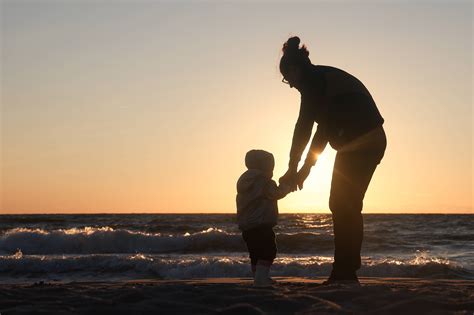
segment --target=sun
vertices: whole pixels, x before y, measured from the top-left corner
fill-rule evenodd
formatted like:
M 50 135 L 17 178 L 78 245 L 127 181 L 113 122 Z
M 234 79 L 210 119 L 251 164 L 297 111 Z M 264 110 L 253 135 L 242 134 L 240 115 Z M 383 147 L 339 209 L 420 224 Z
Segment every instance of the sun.
M 311 172 L 305 182 L 304 181 L 303 189 L 292 193 L 280 201 L 280 208 L 282 212 L 329 212 L 328 204 L 330 189 L 333 168 L 336 151 L 328 147 L 327 147 L 319 157 L 315 166 L 311 170 Z
M 330 148 L 326 148 L 320 156 L 319 156 L 315 166 L 312 169 L 310 174 L 305 182 L 305 186 L 313 186 L 317 185 L 319 186 L 328 184 L 330 185 L 334 163 L 336 151 Z

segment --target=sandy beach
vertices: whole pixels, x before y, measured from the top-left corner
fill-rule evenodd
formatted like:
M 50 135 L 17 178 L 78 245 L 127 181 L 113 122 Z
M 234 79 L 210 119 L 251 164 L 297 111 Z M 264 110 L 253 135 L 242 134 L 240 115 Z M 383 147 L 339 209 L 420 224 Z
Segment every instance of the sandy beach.
M 363 314 L 367 313 L 380 314 L 474 314 L 474 281 L 462 280 L 439 280 L 408 278 L 361 278 L 361 286 L 337 285 L 322 285 L 323 278 L 292 278 L 278 277 L 276 285 L 270 288 L 254 288 L 249 278 L 215 278 L 188 280 L 139 280 L 115 282 L 72 282 L 68 283 L 38 282 L 31 284 L 3 284 L 0 289 L 0 311 L 2 315 L 24 313 L 65 314 L 107 313 L 122 314 L 156 313 L 163 314 L 316 314 L 350 313 Z

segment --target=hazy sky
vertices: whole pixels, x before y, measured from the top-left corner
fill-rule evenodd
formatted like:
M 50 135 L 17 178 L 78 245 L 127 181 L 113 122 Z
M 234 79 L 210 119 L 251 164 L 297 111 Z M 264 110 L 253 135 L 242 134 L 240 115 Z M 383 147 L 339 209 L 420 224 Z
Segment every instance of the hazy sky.
M 81 212 L 235 212 L 236 180 L 245 169 L 244 156 L 249 149 L 260 148 L 272 152 L 276 157 L 275 181 L 286 171 L 293 128 L 298 114 L 300 94 L 282 83 L 278 68 L 281 46 L 289 36 L 298 35 L 309 48 L 312 62 L 341 68 L 358 77 L 370 90 L 384 118 L 388 142 L 386 154 L 375 174 L 365 198 L 364 212 L 473 212 L 473 139 L 472 135 L 473 63 L 473 1 L 467 1 L 331 1 L 291 2 L 249 1 L 9 1 L 1 0 L 1 199 L 1 213 Z M 290 195 L 279 203 L 281 212 L 328 211 L 330 179 L 335 152 L 328 146 L 301 191 Z

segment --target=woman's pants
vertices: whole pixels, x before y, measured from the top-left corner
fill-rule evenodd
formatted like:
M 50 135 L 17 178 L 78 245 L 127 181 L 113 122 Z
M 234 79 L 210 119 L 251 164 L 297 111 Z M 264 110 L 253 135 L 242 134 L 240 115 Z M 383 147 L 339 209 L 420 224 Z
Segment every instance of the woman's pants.
M 355 272 L 361 267 L 361 259 L 360 254 L 363 237 L 363 220 L 362 216 L 363 200 L 374 171 L 384 155 L 386 144 L 385 134 L 383 132 L 383 137 L 378 137 L 377 143 L 372 143 L 369 149 L 359 150 L 339 150 L 336 156 L 335 161 L 332 178 L 329 206 L 332 213 L 335 249 L 332 277 L 340 278 L 342 279 L 355 277 Z

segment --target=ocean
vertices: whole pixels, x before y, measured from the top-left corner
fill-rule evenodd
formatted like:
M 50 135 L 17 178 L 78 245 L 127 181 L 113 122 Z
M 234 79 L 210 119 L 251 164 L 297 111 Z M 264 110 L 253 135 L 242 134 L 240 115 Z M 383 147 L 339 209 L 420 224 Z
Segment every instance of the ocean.
M 104 214 L 92 215 L 61 215 L 0 215 L 0 281 L 7 283 L 42 281 L 113 281 L 137 279 L 183 279 L 217 277 L 250 277 L 248 254 L 233 214 Z M 474 215 L 458 215 L 364 214 L 364 239 L 362 251 L 362 266 L 358 273 L 362 276 L 435 278 L 440 279 L 474 279 Z M 330 273 L 333 254 L 333 240 L 331 214 L 281 214 L 276 230 L 278 253 L 271 273 L 275 276 L 325 277 Z

